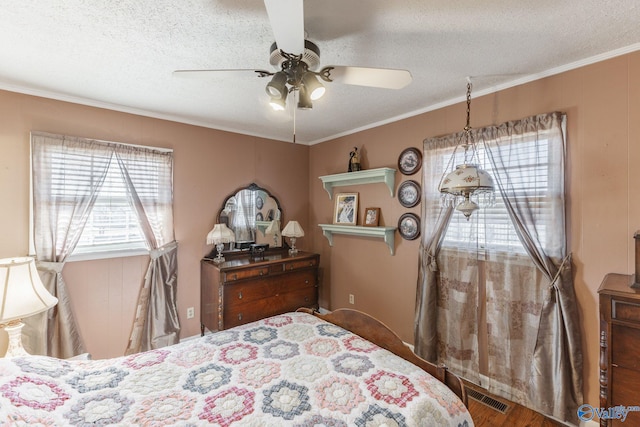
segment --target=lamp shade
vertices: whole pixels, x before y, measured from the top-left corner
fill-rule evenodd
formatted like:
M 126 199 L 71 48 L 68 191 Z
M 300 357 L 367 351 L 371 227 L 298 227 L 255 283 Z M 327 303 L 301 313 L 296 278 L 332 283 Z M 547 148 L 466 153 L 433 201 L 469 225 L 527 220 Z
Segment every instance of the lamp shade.
M 304 231 L 300 225 L 297 221 L 289 221 L 285 227 L 282 231 L 282 235 L 286 237 L 294 237 L 296 238 L 304 236 Z
M 465 196 L 476 193 L 493 191 L 494 185 L 492 177 L 484 170 L 473 164 L 462 164 L 456 166 L 456 169 L 446 175 L 443 179 L 439 188 L 440 192 L 460 196 Z
M 0 259 L 0 323 L 6 323 L 34 315 L 47 310 L 57 304 L 58 299 L 48 292 L 41 281 L 33 258 L 27 257 Z
M 215 224 L 213 229 L 208 233 L 207 238 L 207 244 L 220 244 L 232 242 L 235 242 L 235 233 L 231 230 L 224 224 Z
M 268 227 L 266 228 L 265 233 L 267 235 L 274 235 L 281 234 L 280 225 L 280 221 L 278 220 L 272 220 Z

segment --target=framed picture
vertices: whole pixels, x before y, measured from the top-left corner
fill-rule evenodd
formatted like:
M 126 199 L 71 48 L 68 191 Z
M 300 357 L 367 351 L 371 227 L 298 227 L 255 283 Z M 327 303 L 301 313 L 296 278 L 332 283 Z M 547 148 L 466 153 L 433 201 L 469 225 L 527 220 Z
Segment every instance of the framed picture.
M 364 226 L 373 227 L 375 227 L 379 225 L 380 208 L 370 207 L 365 209 L 365 213 Z
M 403 207 L 410 208 L 416 206 L 420 202 L 421 198 L 421 188 L 419 183 L 413 180 L 403 181 L 398 190 L 398 198 L 400 203 Z
M 402 174 L 407 175 L 412 175 L 416 173 L 420 168 L 422 163 L 422 154 L 417 148 L 411 147 L 402 151 L 399 157 L 398 162 L 398 167 Z
M 409 240 L 415 240 L 420 234 L 420 218 L 416 215 L 412 213 L 405 213 L 399 218 L 398 225 L 398 230 L 400 234 L 404 239 Z
M 357 221 L 358 203 L 358 193 L 336 193 L 336 199 L 333 220 L 333 224 L 352 225 L 356 225 Z

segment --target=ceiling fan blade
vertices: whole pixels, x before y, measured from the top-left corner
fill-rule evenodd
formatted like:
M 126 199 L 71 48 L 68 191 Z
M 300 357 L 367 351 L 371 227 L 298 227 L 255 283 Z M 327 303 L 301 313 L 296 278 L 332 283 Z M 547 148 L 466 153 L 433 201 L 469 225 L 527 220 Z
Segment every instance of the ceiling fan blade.
M 267 12 L 274 36 L 278 48 L 289 54 L 298 55 L 304 53 L 304 15 L 303 0 L 264 0 Z
M 347 84 L 382 88 L 393 89 L 400 89 L 408 85 L 412 80 L 411 73 L 407 70 L 397 69 L 375 68 L 344 66 L 329 66 L 323 68 L 320 72 L 324 79 L 328 78 L 331 81 Z
M 173 71 L 173 75 L 178 77 L 193 78 L 201 78 L 212 77 L 217 74 L 224 73 L 239 73 L 246 72 L 257 73 L 259 77 L 264 77 L 268 75 L 272 75 L 273 73 L 265 70 L 251 69 L 198 69 L 194 70 L 179 70 Z

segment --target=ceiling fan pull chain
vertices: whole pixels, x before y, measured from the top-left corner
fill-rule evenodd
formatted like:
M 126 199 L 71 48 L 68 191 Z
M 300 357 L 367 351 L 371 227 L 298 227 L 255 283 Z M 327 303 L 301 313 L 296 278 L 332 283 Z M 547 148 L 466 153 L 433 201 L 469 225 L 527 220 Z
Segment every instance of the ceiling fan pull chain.
M 296 103 L 294 104 L 293 111 L 293 142 L 295 145 L 296 141 L 296 112 L 297 108 L 294 106 L 297 105 L 298 92 L 296 89 L 295 93 Z

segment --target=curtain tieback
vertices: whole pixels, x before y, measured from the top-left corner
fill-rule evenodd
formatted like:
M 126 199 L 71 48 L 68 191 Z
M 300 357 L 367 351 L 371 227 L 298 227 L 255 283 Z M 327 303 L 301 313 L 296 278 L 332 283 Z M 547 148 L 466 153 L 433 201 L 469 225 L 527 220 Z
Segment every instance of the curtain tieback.
M 564 269 L 566 264 L 568 263 L 571 258 L 571 253 L 567 254 L 569 255 L 566 255 L 559 267 L 549 286 L 549 290 L 550 289 L 556 286 L 556 283 L 559 277 Z
M 177 240 L 166 244 L 159 248 L 155 249 L 153 249 L 149 252 L 151 259 L 156 259 L 176 249 L 178 244 Z
M 60 262 L 40 261 L 36 261 L 36 267 L 46 271 L 49 272 L 61 273 L 65 264 L 65 262 Z

